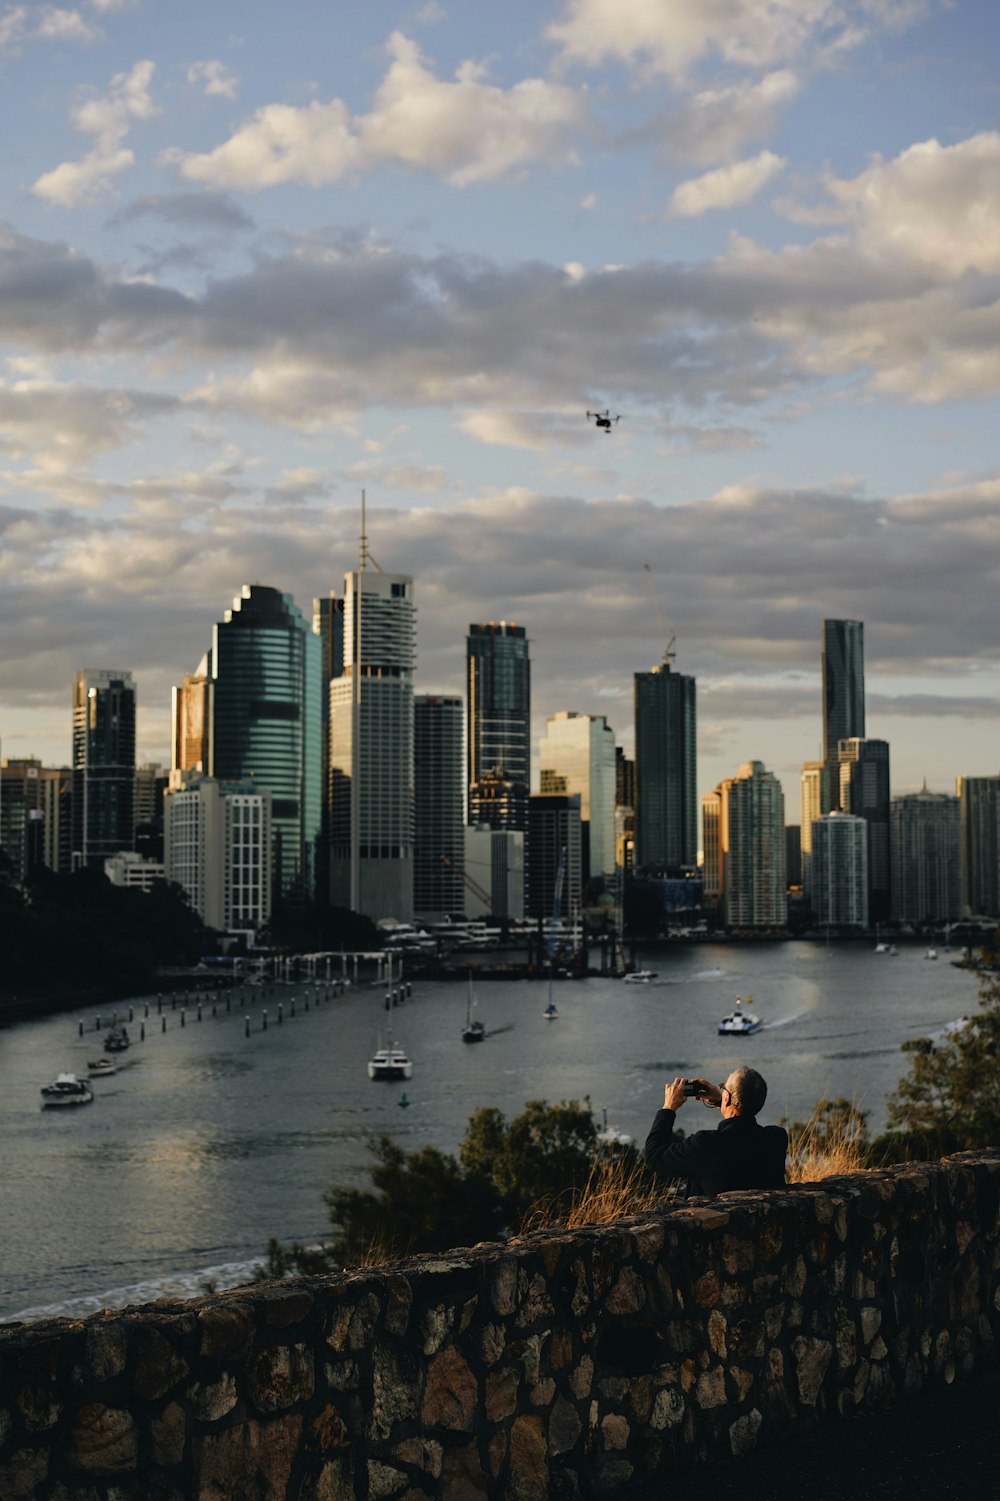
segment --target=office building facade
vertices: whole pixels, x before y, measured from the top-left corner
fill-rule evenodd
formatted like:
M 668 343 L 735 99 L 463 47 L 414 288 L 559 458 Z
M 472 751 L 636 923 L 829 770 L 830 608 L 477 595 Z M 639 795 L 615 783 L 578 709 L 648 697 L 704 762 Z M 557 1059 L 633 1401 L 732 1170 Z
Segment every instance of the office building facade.
M 94 868 L 103 871 L 104 861 L 115 854 L 134 849 L 136 758 L 136 695 L 132 674 L 124 670 L 87 668 L 75 672 L 72 703 L 72 868 Z
M 839 741 L 839 811 L 865 818 L 868 830 L 868 875 L 869 887 L 868 912 L 870 923 L 879 924 L 888 921 L 892 913 L 891 813 L 890 800 L 890 756 L 888 743 L 883 740 L 852 738 Z
M 579 912 L 581 887 L 581 829 L 580 798 L 578 794 L 535 794 L 529 800 L 527 843 L 527 883 L 526 901 L 527 915 L 547 921 L 557 915 L 562 922 L 573 921 Z
M 470 918 L 522 919 L 525 911 L 525 833 L 520 830 L 491 828 L 486 826 L 467 826 L 465 830 L 465 917 Z
M 585 886 L 591 882 L 603 884 L 614 880 L 615 862 L 616 752 L 614 735 L 604 717 L 561 711 L 546 719 L 546 730 L 539 747 L 540 792 L 580 794 L 582 827 L 582 879 Z
M 839 808 L 839 745 L 842 740 L 865 738 L 864 626 L 862 622 L 853 620 L 825 619 L 822 630 L 822 678 L 823 756 L 831 774 L 826 788 L 828 805 L 821 810 L 825 813 Z
M 1000 917 L 1000 776 L 958 777 L 956 785 L 960 808 L 963 905 L 965 914 L 971 916 Z
M 254 779 L 231 783 L 191 772 L 165 796 L 164 866 L 167 879 L 184 889 L 189 904 L 207 926 L 222 931 L 256 931 L 270 919 L 272 898 L 272 794 Z
M 959 796 L 927 791 L 926 786 L 920 792 L 895 797 L 891 802 L 892 886 L 892 913 L 897 921 L 914 925 L 944 923 L 958 920 L 962 915 L 961 819 Z
M 523 821 L 503 825 L 524 829 L 527 816 L 526 798 L 530 782 L 530 742 L 531 676 L 528 638 L 524 627 L 514 622 L 494 621 L 470 625 L 466 642 L 467 777 L 470 796 L 469 820 L 473 823 L 473 804 L 477 797 L 479 784 L 488 778 L 509 784 L 515 795 L 503 800 L 493 799 L 495 814 L 503 809 L 504 817 Z
M 418 694 L 414 699 L 414 910 L 423 917 L 438 918 L 465 912 L 465 889 L 463 880 L 465 861 L 464 777 L 465 762 L 463 742 L 464 704 L 461 698 Z
M 17 883 L 24 883 L 44 862 L 44 822 L 45 818 L 43 768 L 38 758 L 6 759 L 0 760 L 0 847 L 8 860 L 10 872 Z
M 212 677 L 209 774 L 220 782 L 252 782 L 271 793 L 272 873 L 275 900 L 285 897 L 313 899 L 316 889 L 316 869 L 320 851 L 321 813 L 322 718 L 319 641 L 290 596 L 273 588 L 256 584 L 244 586 L 214 630 L 208 663 Z
M 210 654 L 206 653 L 194 673 L 185 676 L 181 684 L 172 688 L 172 723 L 170 785 L 179 785 L 184 772 L 208 773 L 211 758 L 212 712 L 212 681 Z
M 696 867 L 698 844 L 696 683 L 693 677 L 674 672 L 666 659 L 658 668 L 634 674 L 635 752 L 635 861 L 638 868 L 674 871 Z
M 866 929 L 869 920 L 868 897 L 868 825 L 862 817 L 836 811 L 813 821 L 809 885 L 806 893 L 816 922 L 823 930 L 844 933 Z
M 787 894 L 784 801 L 780 782 L 760 761 L 744 762 L 735 777 L 726 779 L 703 799 L 704 895 L 705 905 L 714 904 L 729 929 L 782 928 L 787 924 Z
M 330 897 L 332 904 L 351 908 L 374 919 L 389 917 L 410 922 L 414 909 L 414 711 L 412 676 L 415 658 L 416 619 L 412 577 L 369 570 L 349 573 L 344 580 L 343 673 L 330 684 L 330 836 L 331 840 Z

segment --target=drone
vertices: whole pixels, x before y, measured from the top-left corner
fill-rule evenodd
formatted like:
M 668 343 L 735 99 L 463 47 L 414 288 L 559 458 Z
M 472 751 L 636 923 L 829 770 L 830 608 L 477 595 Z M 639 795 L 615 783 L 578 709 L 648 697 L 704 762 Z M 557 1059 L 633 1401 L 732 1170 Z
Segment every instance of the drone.
M 594 412 L 588 411 L 586 415 L 588 419 L 594 419 L 596 428 L 604 430 L 606 434 L 610 434 L 613 425 L 618 423 L 621 419 L 620 415 L 617 415 L 612 418 L 608 408 L 601 412 Z

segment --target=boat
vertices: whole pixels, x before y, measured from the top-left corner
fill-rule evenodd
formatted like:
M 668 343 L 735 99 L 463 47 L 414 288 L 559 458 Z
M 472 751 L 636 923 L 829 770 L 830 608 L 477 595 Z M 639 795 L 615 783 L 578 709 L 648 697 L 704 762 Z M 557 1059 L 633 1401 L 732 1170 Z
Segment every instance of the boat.
M 464 1042 L 469 1043 L 479 1042 L 485 1039 L 486 1030 L 482 1021 L 474 1018 L 473 1014 L 476 1004 L 476 999 L 470 971 L 468 982 L 467 1015 L 465 1025 L 462 1031 L 462 1038 Z
M 877 954 L 888 954 L 891 952 L 890 945 L 884 942 L 877 942 L 874 951 Z
M 390 1029 L 386 1043 L 380 1042 L 368 1063 L 368 1075 L 371 1080 L 407 1080 L 412 1077 L 413 1065 L 405 1050 L 398 1042 Z
M 113 1059 L 106 1057 L 88 1060 L 87 1068 L 90 1078 L 111 1075 L 117 1073 L 117 1064 Z
M 602 1128 L 596 1132 L 596 1140 L 600 1148 L 613 1149 L 617 1147 L 627 1147 L 633 1145 L 633 1139 L 631 1135 L 621 1131 L 613 1125 L 609 1125 L 607 1110 L 603 1109 L 603 1121 Z
M 963 1015 L 945 1024 L 942 1030 L 943 1034 L 947 1036 L 953 1036 L 962 1032 L 968 1027 L 971 1021 L 971 1017 L 967 1015 Z
M 542 1014 L 546 1019 L 553 1020 L 558 1018 L 558 1011 L 554 1001 L 549 1001 Z
M 648 984 L 657 978 L 657 973 L 646 969 L 642 969 L 629 972 L 623 978 L 626 983 L 635 984 Z
M 928 948 L 924 957 L 929 960 L 936 960 L 938 957 L 937 949 L 933 948 Z
M 762 1025 L 762 1019 L 755 1015 L 751 1016 L 748 1012 L 741 1009 L 742 1003 L 741 998 L 737 996 L 734 1011 L 720 1020 L 717 1029 L 719 1035 L 745 1035 L 758 1031 Z M 752 996 L 747 996 L 747 1006 L 752 1005 Z
M 42 1108 L 62 1108 L 83 1105 L 92 1102 L 94 1097 L 93 1088 L 88 1080 L 79 1078 L 73 1073 L 59 1073 L 54 1083 L 41 1087 Z
M 130 1046 L 130 1040 L 127 1028 L 116 1023 L 112 1025 L 104 1040 L 104 1047 L 106 1052 L 123 1052 Z

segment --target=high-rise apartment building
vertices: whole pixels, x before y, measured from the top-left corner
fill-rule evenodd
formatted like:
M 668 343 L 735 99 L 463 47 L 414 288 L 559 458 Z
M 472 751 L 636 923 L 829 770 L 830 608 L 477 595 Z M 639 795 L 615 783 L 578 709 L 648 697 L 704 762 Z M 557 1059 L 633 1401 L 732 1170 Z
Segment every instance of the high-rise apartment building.
M 389 917 L 408 922 L 413 917 L 414 841 L 414 711 L 412 677 L 415 657 L 415 612 L 412 577 L 369 570 L 347 573 L 344 583 L 343 672 L 330 686 L 331 871 L 329 896 L 334 905 L 349 907 L 374 919 Z
M 272 794 L 254 779 L 230 783 L 190 772 L 165 797 L 164 867 L 167 879 L 184 889 L 189 904 L 207 926 L 223 931 L 260 929 L 271 913 Z
M 527 835 L 527 915 L 546 920 L 558 915 L 563 922 L 575 918 L 579 911 L 581 884 L 581 826 L 579 794 L 535 794 L 529 798 L 529 825 Z M 555 903 L 561 865 L 563 872 L 559 904 Z
M 823 755 L 830 772 L 828 791 L 829 805 L 822 812 L 832 811 L 838 807 L 839 785 L 839 745 L 842 740 L 865 737 L 864 627 L 862 621 L 827 619 L 823 621 L 822 654 Z
M 5 759 L 0 760 L 0 847 L 8 860 L 15 879 L 23 883 L 44 861 L 44 784 L 42 763 L 36 758 Z
M 505 800 L 506 816 L 524 820 L 527 815 L 526 797 L 530 783 L 530 671 L 529 642 L 524 627 L 513 622 L 494 621 L 470 625 L 466 643 L 467 721 L 467 778 L 470 791 L 469 821 L 474 823 L 473 804 L 478 784 L 489 777 L 511 784 L 514 795 Z M 503 825 L 524 829 L 524 822 Z M 494 812 L 500 807 L 494 798 Z
M 784 927 L 787 921 L 787 896 L 784 803 L 781 783 L 760 761 L 744 762 L 735 777 L 726 779 L 703 799 L 704 901 L 718 904 L 727 926 L 734 929 Z
M 215 627 L 208 662 L 212 682 L 209 775 L 222 782 L 252 782 L 271 793 L 272 873 L 275 899 L 292 895 L 309 899 L 315 895 L 321 824 L 322 713 L 319 641 L 290 596 L 268 586 L 246 584 Z
M 667 658 L 660 666 L 634 675 L 635 746 L 635 862 L 639 868 L 677 871 L 697 865 L 698 841 L 698 815 L 696 761 L 696 679 L 673 671 Z
M 331 590 L 328 596 L 313 598 L 313 631 L 320 641 L 322 742 L 321 767 L 322 801 L 320 847 L 322 852 L 317 862 L 317 898 L 324 903 L 329 901 L 332 789 L 330 758 L 331 730 L 331 684 L 344 673 L 344 599 Z
M 836 812 L 815 819 L 812 828 L 812 851 L 807 895 L 816 921 L 823 929 L 845 931 L 865 929 L 869 921 L 868 898 L 868 825 L 862 817 Z
M 963 905 L 966 916 L 1000 917 L 1000 776 L 972 777 L 959 777 L 956 783 L 960 806 Z
M 416 912 L 426 918 L 437 918 L 465 911 L 464 867 L 465 861 L 464 779 L 465 764 L 463 750 L 464 705 L 461 698 L 418 694 L 414 699 L 414 811 L 415 815 L 413 904 Z
M 183 772 L 207 774 L 211 757 L 210 745 L 212 729 L 212 676 L 209 654 L 205 653 L 194 673 L 186 676 L 180 685 L 175 685 L 172 690 L 172 729 L 170 785 L 179 785 Z
M 826 761 L 810 761 L 803 764 L 800 782 L 801 815 L 800 826 L 800 852 L 802 883 L 805 888 L 808 884 L 810 859 L 812 847 L 812 828 L 814 821 L 830 810 L 832 804 L 839 807 L 839 796 L 830 800 L 830 772 Z
M 962 917 L 961 840 L 960 800 L 957 796 L 929 792 L 925 786 L 922 791 L 893 798 L 891 803 L 892 885 L 892 916 L 900 922 L 915 924 L 950 922 Z
M 73 687 L 72 756 L 72 868 L 92 867 L 103 871 L 104 861 L 111 856 L 134 848 L 136 752 L 136 696 L 132 674 L 126 671 L 88 668 L 76 671 Z
M 547 718 L 539 756 L 541 793 L 579 793 L 582 824 L 582 883 L 613 880 L 615 868 L 616 748 L 613 733 L 604 717 L 561 711 Z
M 868 828 L 868 876 L 869 886 L 868 915 L 870 923 L 879 924 L 888 921 L 892 912 L 892 876 L 890 830 L 890 767 L 889 744 L 883 740 L 856 738 L 840 740 L 838 748 L 839 772 L 839 807 L 841 811 L 864 818 Z

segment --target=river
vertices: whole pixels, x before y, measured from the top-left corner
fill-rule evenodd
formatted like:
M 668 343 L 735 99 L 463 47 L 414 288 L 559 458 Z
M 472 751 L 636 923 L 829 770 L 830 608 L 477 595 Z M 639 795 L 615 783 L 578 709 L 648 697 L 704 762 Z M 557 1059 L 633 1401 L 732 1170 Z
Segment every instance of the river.
M 555 984 L 558 1020 L 545 1020 L 546 986 L 534 981 L 481 981 L 477 1012 L 489 1031 L 484 1044 L 468 1047 L 459 1038 L 467 1000 L 461 983 L 421 982 L 393 1014 L 397 1033 L 415 1063 L 407 1085 L 370 1082 L 365 1068 L 385 1015 L 382 990 L 363 983 L 317 1005 L 313 988 L 283 986 L 254 994 L 248 1038 L 241 1007 L 205 1004 L 200 1022 L 189 1000 L 185 1027 L 167 1001 L 165 1033 L 152 1002 L 144 1041 L 137 1041 L 146 1002 L 134 1001 L 133 1041 L 116 1075 L 94 1081 L 96 1102 L 79 1110 L 40 1110 L 40 1088 L 64 1069 L 86 1075 L 86 1060 L 102 1051 L 93 1011 L 56 1015 L 0 1031 L 0 1125 L 3 1147 L 0 1229 L 0 1321 L 69 1315 L 247 1281 L 271 1236 L 310 1241 L 327 1230 L 323 1191 L 332 1182 L 365 1185 L 372 1134 L 390 1130 L 408 1150 L 427 1143 L 454 1152 L 473 1109 L 490 1104 L 512 1117 L 528 1099 L 590 1099 L 597 1113 L 641 1143 L 661 1099 L 664 1080 L 683 1073 L 721 1079 L 739 1061 L 759 1066 L 771 1088 L 762 1119 L 804 1118 L 820 1097 L 851 1096 L 878 1131 L 885 1123 L 885 1101 L 907 1065 L 899 1046 L 908 1037 L 933 1034 L 976 1007 L 977 978 L 955 966 L 956 952 L 929 962 L 923 945 L 903 946 L 898 956 L 876 955 L 871 946 L 791 942 L 679 946 L 641 957 L 659 976 L 646 987 L 603 978 Z M 718 1037 L 715 1024 L 739 996 L 750 996 L 764 1026 L 749 1038 Z

